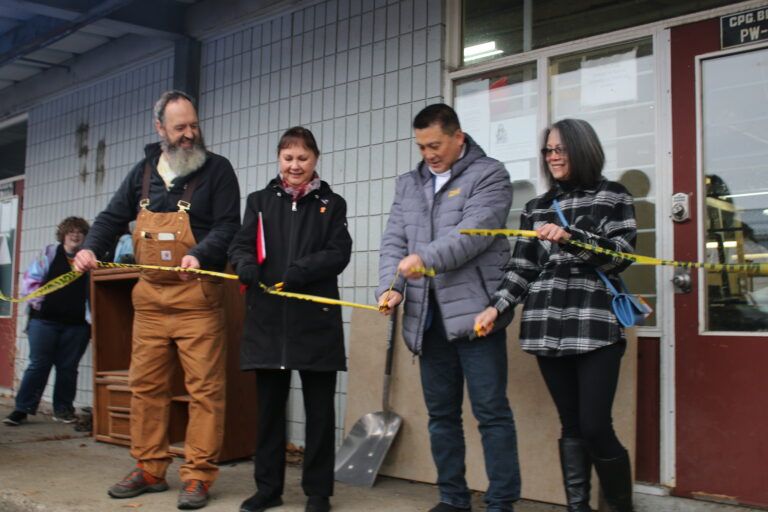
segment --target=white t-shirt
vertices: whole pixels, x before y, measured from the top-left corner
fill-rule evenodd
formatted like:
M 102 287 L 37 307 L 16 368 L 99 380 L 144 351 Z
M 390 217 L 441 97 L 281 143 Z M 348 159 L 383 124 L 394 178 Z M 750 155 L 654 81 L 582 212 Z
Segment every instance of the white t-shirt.
M 428 166 L 429 171 L 433 174 L 434 178 L 434 194 L 441 190 L 444 185 L 451 177 L 452 169 L 448 169 L 448 170 L 442 173 L 436 173 L 432 168 Z M 460 160 L 465 155 L 466 149 L 466 144 L 463 144 L 461 152 L 459 158 Z

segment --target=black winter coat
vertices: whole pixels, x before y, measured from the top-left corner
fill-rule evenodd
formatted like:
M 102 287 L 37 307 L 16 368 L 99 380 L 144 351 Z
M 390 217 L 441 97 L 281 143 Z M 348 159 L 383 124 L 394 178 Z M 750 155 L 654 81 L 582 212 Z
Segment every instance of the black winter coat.
M 262 190 L 250 194 L 247 199 L 243 226 L 230 245 L 229 259 L 237 271 L 248 265 L 256 265 L 255 246 L 259 211 L 262 215 L 267 259 L 258 267 L 259 281 L 267 285 L 284 282 L 286 291 L 309 294 L 339 299 L 337 277 L 350 261 L 352 240 L 347 229 L 346 203 L 342 197 L 332 192 L 328 184 L 323 182 L 318 190 L 311 192 L 294 204 L 290 195 L 281 188 L 279 179 L 274 179 Z M 241 345 L 241 369 L 286 369 L 328 371 L 346 370 L 346 363 L 340 307 L 265 294 L 256 283 L 247 289 L 247 309 Z

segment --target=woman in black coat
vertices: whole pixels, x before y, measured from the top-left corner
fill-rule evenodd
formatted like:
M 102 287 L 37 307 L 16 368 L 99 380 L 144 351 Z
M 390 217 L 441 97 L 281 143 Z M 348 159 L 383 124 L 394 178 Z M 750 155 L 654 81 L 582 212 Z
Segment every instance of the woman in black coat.
M 342 197 L 332 192 L 328 184 L 320 179 L 315 170 L 320 151 L 312 133 L 303 127 L 294 127 L 284 133 L 278 144 L 279 175 L 263 189 L 248 195 L 243 226 L 230 245 L 229 257 L 242 283 L 247 286 L 247 309 L 241 347 L 241 368 L 257 371 L 258 413 L 258 433 L 254 473 L 258 493 L 241 503 L 241 512 L 261 511 L 282 504 L 286 440 L 286 407 L 292 370 L 298 370 L 301 378 L 306 417 L 306 442 L 302 482 L 303 490 L 308 497 L 306 512 L 323 512 L 330 509 L 329 497 L 333 494 L 335 441 L 334 437 L 336 372 L 347 370 L 340 307 L 266 294 L 261 288 L 261 283 L 288 291 L 339 299 L 337 277 L 350 261 L 352 241 L 347 229 L 346 204 Z

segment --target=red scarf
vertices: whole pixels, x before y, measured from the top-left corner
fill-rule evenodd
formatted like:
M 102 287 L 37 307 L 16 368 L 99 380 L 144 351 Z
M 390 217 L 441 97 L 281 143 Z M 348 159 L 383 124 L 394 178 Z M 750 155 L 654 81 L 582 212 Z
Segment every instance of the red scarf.
M 289 185 L 281 176 L 281 186 L 285 192 L 292 196 L 294 203 L 311 192 L 320 188 L 321 181 L 316 171 L 315 171 L 312 178 L 307 182 L 298 186 Z

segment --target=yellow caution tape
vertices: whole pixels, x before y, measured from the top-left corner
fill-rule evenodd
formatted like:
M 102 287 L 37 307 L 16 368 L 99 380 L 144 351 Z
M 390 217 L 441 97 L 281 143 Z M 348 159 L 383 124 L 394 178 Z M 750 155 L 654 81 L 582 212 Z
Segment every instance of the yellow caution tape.
M 325 304 L 353 307 L 378 311 L 378 307 L 344 301 L 313 295 L 282 291 L 282 283 L 278 283 L 270 287 L 260 282 L 259 285 L 265 293 L 284 297 L 310 301 Z M 238 280 L 238 275 L 199 269 L 184 269 L 180 267 L 167 267 L 150 265 L 130 264 L 99 262 L 99 267 L 112 268 L 130 268 L 156 270 L 182 272 L 189 272 L 197 274 L 213 276 L 229 279 Z
M 7 302 L 20 303 L 49 294 L 66 286 L 84 274 L 73 270 L 50 281 L 26 296 L 18 298 L 8 297 L 0 292 L 0 299 Z M 175 272 L 182 272 L 219 277 L 225 279 L 238 280 L 238 275 L 199 269 L 186 269 L 179 267 L 166 267 L 162 266 L 104 262 L 99 261 L 98 265 L 102 268 L 124 268 L 141 270 L 142 269 Z M 260 282 L 259 284 L 266 293 L 301 300 L 306 300 L 324 304 L 344 306 L 379 311 L 378 307 L 305 294 L 281 291 L 281 286 L 268 287 Z
M 390 309 L 388 305 L 388 300 L 389 296 L 393 289 L 399 275 L 399 268 L 398 268 L 385 295 L 383 295 L 384 301 L 379 303 L 378 310 L 379 312 L 384 313 Z
M 74 271 L 70 271 L 46 283 L 28 295 L 18 298 L 9 297 L 0 292 L 0 300 L 13 303 L 19 303 L 47 295 L 68 285 L 82 276 L 82 273 Z
M 219 272 L 200 269 L 176 267 L 171 267 L 151 265 L 129 264 L 123 263 L 103 262 L 99 261 L 98 263 L 99 267 L 106 268 L 127 268 L 166 271 L 192 273 L 202 275 L 206 275 L 228 279 L 237 280 L 238 276 L 236 275 Z
M 435 277 L 436 273 L 436 272 L 433 268 L 417 267 L 410 269 L 414 272 L 422 274 L 425 276 L 430 277 Z
M 288 298 L 310 301 L 323 304 L 343 306 L 353 307 L 361 309 L 365 309 L 375 311 L 379 311 L 378 307 L 323 297 L 305 294 L 281 291 L 267 286 L 262 283 L 258 283 L 264 292 L 270 294 Z
M 646 256 L 616 251 L 604 248 L 591 244 L 569 239 L 565 243 L 596 253 L 627 260 L 639 265 L 667 266 L 687 268 L 701 268 L 713 271 L 720 271 L 744 273 L 752 275 L 768 275 L 768 264 L 753 263 L 749 264 L 724 264 L 667 260 Z M 536 231 L 507 229 L 462 229 L 460 234 L 487 236 L 515 236 L 533 238 L 537 237 Z

